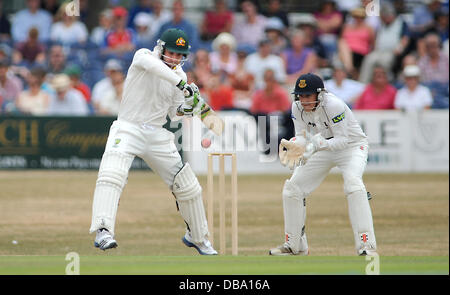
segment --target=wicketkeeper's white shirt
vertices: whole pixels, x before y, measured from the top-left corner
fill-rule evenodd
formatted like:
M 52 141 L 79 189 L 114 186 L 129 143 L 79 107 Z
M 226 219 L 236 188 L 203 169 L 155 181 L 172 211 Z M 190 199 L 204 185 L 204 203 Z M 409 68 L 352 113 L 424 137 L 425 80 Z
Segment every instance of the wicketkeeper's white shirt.
M 129 68 L 125 82 L 124 89 L 118 116 L 118 121 L 122 120 L 140 125 L 147 125 L 156 127 L 160 127 L 166 123 L 166 116 L 172 119 L 176 118 L 176 110 L 178 106 L 184 102 L 184 97 L 182 92 L 176 86 L 182 78 L 185 82 L 187 79 L 186 75 L 180 66 L 173 70 L 163 63 L 159 57 L 148 49 L 139 49 L 134 55 L 132 63 Z
M 341 150 L 354 143 L 359 143 L 367 140 L 367 137 L 361 128 L 353 113 L 346 104 L 346 103 L 331 93 L 326 93 L 323 100 L 314 112 L 305 112 L 301 106 L 299 101 L 294 101 L 292 105 L 292 117 L 295 128 L 296 136 L 301 136 L 301 132 L 304 128 L 313 135 L 319 133 L 328 140 L 329 149 L 333 151 Z

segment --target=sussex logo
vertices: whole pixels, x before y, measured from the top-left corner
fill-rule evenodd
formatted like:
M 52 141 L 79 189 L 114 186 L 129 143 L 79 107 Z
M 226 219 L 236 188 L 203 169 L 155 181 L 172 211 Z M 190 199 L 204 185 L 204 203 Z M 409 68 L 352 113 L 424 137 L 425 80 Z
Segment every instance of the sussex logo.
M 176 45 L 179 46 L 185 46 L 186 42 L 182 37 L 179 37 L 176 41 Z
M 345 118 L 345 112 L 342 113 L 333 118 L 332 119 L 333 123 L 337 123 L 341 121 Z
M 307 85 L 305 80 L 300 80 L 298 86 L 301 88 L 305 88 Z

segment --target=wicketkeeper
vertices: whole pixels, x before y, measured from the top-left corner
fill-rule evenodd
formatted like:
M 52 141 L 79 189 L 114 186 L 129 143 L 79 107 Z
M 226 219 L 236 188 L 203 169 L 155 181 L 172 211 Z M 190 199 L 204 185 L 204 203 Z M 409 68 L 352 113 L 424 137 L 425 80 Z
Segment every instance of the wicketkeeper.
M 374 255 L 376 250 L 376 243 L 371 210 L 362 178 L 367 163 L 368 149 L 368 140 L 352 112 L 343 101 L 325 90 L 323 80 L 316 75 L 309 73 L 299 77 L 296 83 L 294 91 L 295 100 L 292 105 L 292 118 L 294 123 L 296 136 L 290 140 L 282 139 L 279 149 L 280 162 L 284 165 L 288 165 L 294 172 L 290 179 L 285 182 L 282 194 L 284 211 L 285 235 L 285 244 L 270 250 L 270 255 L 309 255 L 309 250 L 305 230 L 306 206 L 306 198 L 316 189 L 329 173 L 330 169 L 336 166 L 341 170 L 344 181 L 344 192 L 347 198 L 349 215 L 354 235 L 356 252 L 360 255 Z
M 112 123 L 100 166 L 94 194 L 90 232 L 96 232 L 95 246 L 103 250 L 118 247 L 114 235 L 114 230 L 119 200 L 127 179 L 130 167 L 135 156 L 142 158 L 154 172 L 158 174 L 168 186 L 175 197 L 178 209 L 187 226 L 186 232 L 182 240 L 186 246 L 193 247 L 202 255 L 217 255 L 208 239 L 208 228 L 202 198 L 202 189 L 189 164 L 183 163 L 174 143 L 174 134 L 162 127 L 166 122 L 166 115 L 173 120 L 196 113 L 201 97 L 195 84 L 188 85 L 186 75 L 181 66 L 186 61 L 190 46 L 186 35 L 182 30 L 168 29 L 162 35 L 153 51 L 142 49 L 136 51 L 126 77 L 123 94 L 117 120 Z

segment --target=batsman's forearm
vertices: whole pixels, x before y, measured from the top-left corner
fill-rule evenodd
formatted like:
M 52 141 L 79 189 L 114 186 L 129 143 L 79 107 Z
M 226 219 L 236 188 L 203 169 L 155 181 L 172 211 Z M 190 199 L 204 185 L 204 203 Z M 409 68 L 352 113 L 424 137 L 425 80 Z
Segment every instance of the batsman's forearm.
M 179 84 L 182 79 L 172 70 L 159 59 L 152 55 L 150 51 L 149 50 L 136 53 L 136 57 L 134 61 L 136 65 L 157 76 L 162 79 L 166 80 L 175 86 Z M 145 50 L 146 49 L 142 49 L 138 51 Z

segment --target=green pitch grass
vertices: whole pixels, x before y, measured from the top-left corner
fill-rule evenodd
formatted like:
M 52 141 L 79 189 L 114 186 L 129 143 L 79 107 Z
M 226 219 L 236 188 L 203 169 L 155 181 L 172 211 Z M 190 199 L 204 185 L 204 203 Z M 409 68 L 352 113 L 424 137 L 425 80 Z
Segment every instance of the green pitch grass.
M 310 257 L 268 257 L 268 250 L 283 243 L 284 237 L 283 211 L 281 193 L 284 182 L 290 175 L 238 175 L 239 256 L 202 257 L 194 249 L 185 247 L 180 240 L 185 231 L 185 224 L 177 211 L 173 196 L 159 177 L 153 173 L 132 171 L 121 198 L 117 216 L 116 233 L 119 248 L 104 252 L 93 247 L 94 235 L 89 234 L 93 194 L 98 171 L 0 171 L 0 274 L 64 274 L 67 263 L 64 256 L 71 251 L 80 254 L 80 274 L 364 274 L 368 262 L 356 255 L 341 174 L 329 175 L 318 189 L 309 196 L 306 202 L 307 209 L 306 230 L 311 253 Z M 374 197 L 370 202 L 372 210 L 380 263 L 380 274 L 449 274 L 449 174 L 366 174 L 364 178 L 365 185 Z M 227 210 L 227 245 L 229 254 L 231 243 L 230 221 L 231 212 Z M 218 209 L 215 213 L 215 244 L 218 245 Z M 206 177 L 200 175 L 199 180 L 206 193 Z
M 106 254 L 94 256 L 80 256 L 80 275 L 216 275 L 331 275 L 335 274 L 360 275 L 366 274 L 366 268 L 371 271 L 375 270 L 369 265 L 374 263 L 373 258 L 366 257 L 328 256 L 289 257 L 245 256 L 240 257 L 226 256 L 207 257 L 193 256 L 120 256 Z M 72 261 L 66 261 L 64 256 L 11 256 L 7 257 L 0 257 L 0 275 L 64 275 L 67 265 Z M 379 270 L 381 275 L 393 275 L 432 274 L 449 275 L 449 262 L 448 257 L 429 257 L 379 257 Z

